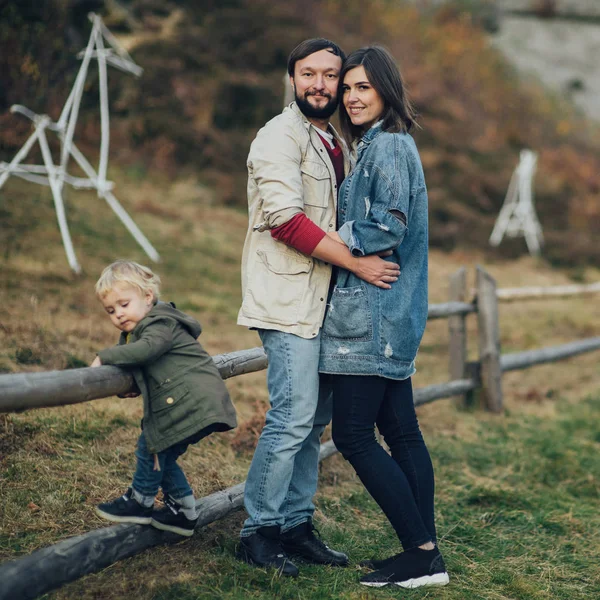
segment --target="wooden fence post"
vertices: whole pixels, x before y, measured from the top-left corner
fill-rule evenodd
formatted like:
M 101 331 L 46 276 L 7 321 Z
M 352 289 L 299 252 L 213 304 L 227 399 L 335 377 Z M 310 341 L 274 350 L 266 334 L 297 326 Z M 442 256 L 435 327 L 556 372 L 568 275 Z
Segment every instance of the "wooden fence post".
M 467 351 L 466 318 L 465 314 L 452 315 L 448 318 L 449 340 L 449 375 L 451 381 L 460 380 L 467 378 Z M 466 268 L 462 267 L 450 277 L 449 292 L 449 302 L 466 302 Z M 471 391 L 463 396 L 460 396 L 456 404 L 460 407 L 466 407 L 472 403 L 473 395 Z
M 496 413 L 501 412 L 503 407 L 502 392 L 499 325 L 498 310 L 498 304 L 495 280 L 481 267 L 477 265 L 476 274 L 476 279 L 479 339 L 479 350 L 481 369 L 481 378 L 483 393 L 487 409 Z

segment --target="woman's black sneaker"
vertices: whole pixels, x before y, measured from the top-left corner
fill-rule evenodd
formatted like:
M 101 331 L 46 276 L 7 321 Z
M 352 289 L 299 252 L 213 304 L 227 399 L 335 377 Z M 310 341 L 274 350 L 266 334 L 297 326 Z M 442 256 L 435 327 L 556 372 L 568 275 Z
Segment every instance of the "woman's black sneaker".
M 110 502 L 99 504 L 95 509 L 97 514 L 101 517 L 110 521 L 119 523 L 123 522 L 127 523 L 146 524 L 151 523 L 152 507 L 145 507 L 138 503 L 133 496 L 132 488 L 129 488 L 124 495 Z
M 165 508 L 160 510 L 156 510 L 152 513 L 151 524 L 155 528 L 166 531 L 170 531 L 180 535 L 189 537 L 193 535 L 199 516 L 194 519 L 189 519 L 184 513 L 181 506 L 168 496 L 164 500 Z
M 424 550 L 417 548 L 401 553 L 396 559 L 386 566 L 362 577 L 360 583 L 367 586 L 376 587 L 382 587 L 388 585 L 395 585 L 410 589 L 430 585 L 442 586 L 450 583 L 442 555 L 437 547 L 431 550 Z
M 367 559 L 359 563 L 359 566 L 366 567 L 371 569 L 376 570 L 383 568 L 387 566 L 393 562 L 399 557 L 401 553 L 399 553 L 384 559 Z

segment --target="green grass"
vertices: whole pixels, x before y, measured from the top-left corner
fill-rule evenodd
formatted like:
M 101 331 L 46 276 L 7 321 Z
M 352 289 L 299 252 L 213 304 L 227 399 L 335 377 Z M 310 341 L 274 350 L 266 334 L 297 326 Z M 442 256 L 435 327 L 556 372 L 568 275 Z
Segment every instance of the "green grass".
M 448 400 L 419 408 L 420 420 L 436 466 L 438 530 L 452 578 L 448 589 L 411 593 L 414 598 L 593 598 L 599 595 L 598 489 L 600 444 L 597 357 L 590 353 L 558 366 L 548 365 L 503 376 L 506 413 L 497 417 L 478 410 L 458 412 Z M 96 350 L 115 343 L 116 333 L 95 299 L 92 286 L 104 265 L 122 255 L 147 263 L 146 257 L 108 209 L 87 193 L 71 192 L 69 215 L 75 246 L 85 272 L 72 276 L 65 261 L 49 193 L 24 182 L 10 181 L 2 202 L 8 216 L 2 235 L 15 230 L 20 235 L 4 237 L 8 248 L 0 267 L 3 316 L 0 320 L 0 373 L 71 368 L 90 363 Z M 0 561 L 7 560 L 105 525 L 93 512 L 94 505 L 120 494 L 130 484 L 142 403 L 114 398 L 58 408 L 31 411 L 0 418 Z M 241 297 L 239 263 L 247 222 L 245 215 L 214 205 L 209 197 L 198 196 L 197 186 L 149 178 L 141 182 L 122 182 L 118 196 L 163 256 L 156 268 L 164 282 L 164 297 L 199 318 L 205 328 L 201 340 L 211 355 L 258 345 L 256 334 L 234 324 Z M 303 568 L 299 580 L 288 581 L 238 563 L 232 556 L 244 515 L 240 511 L 206 528 L 189 540 L 168 548 L 152 549 L 46 596 L 55 600 L 198 598 L 391 598 L 407 593 L 399 590 L 372 591 L 357 585 L 360 569 Z M 391 530 L 347 464 L 338 456 L 322 464 L 317 519 L 325 541 L 350 553 L 354 565 L 367 556 L 383 556 L 399 550 Z M 242 424 L 236 432 L 212 436 L 187 452 L 181 461 L 198 498 L 244 480 L 267 399 L 264 372 L 226 380 Z M 582 335 L 600 335 L 597 303 L 577 298 L 540 304 L 513 303 L 500 311 L 503 351 L 558 344 Z M 420 352 L 416 388 L 447 378 L 447 322 L 430 321 Z M 563 274 L 529 259 L 492 265 L 500 286 L 567 283 Z M 430 301 L 446 301 L 447 276 L 461 265 L 485 262 L 481 256 L 430 253 Z M 476 357 L 476 320 L 468 320 L 470 353 Z
M 131 593 L 148 600 L 236 599 L 340 599 L 357 600 L 400 597 L 454 599 L 566 600 L 600 598 L 600 444 L 597 424 L 600 417 L 600 395 L 575 403 L 559 399 L 554 419 L 516 412 L 498 417 L 473 413 L 456 413 L 457 419 L 465 419 L 471 434 L 466 441 L 450 431 L 427 437 L 436 469 L 438 534 L 452 582 L 445 588 L 422 589 L 409 592 L 393 588 L 370 590 L 356 583 L 362 571 L 356 564 L 366 557 L 391 555 L 399 550 L 398 543 L 380 511 L 362 487 L 352 479 L 351 470 L 338 456 L 323 463 L 322 481 L 326 482 L 317 500 L 318 524 L 327 543 L 350 554 L 352 565 L 346 569 L 302 565 L 299 579 L 280 578 L 270 572 L 247 566 L 233 558 L 242 512 L 213 524 L 186 541 L 166 549 L 154 549 L 47 595 L 47 599 L 86 598 L 119 598 Z M 331 471 L 341 473 L 347 484 L 332 485 Z

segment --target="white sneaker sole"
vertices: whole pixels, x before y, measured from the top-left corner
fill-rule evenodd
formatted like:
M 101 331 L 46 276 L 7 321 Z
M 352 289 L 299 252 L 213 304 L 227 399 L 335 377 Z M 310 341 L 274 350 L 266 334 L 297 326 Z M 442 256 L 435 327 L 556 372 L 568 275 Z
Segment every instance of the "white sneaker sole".
M 185 529 L 174 526 L 166 525 L 158 521 L 151 519 L 150 524 L 155 528 L 163 531 L 167 531 L 175 533 L 184 536 L 188 537 L 193 536 L 194 530 Z
M 112 522 L 121 523 L 130 523 L 146 525 L 151 523 L 151 517 L 136 517 L 132 516 L 122 517 L 118 516 L 105 512 L 100 509 L 96 507 L 95 512 L 101 517 Z
M 394 581 L 382 582 L 359 582 L 363 585 L 371 587 L 383 587 L 389 585 L 395 585 L 407 589 L 412 589 L 424 586 L 443 586 L 449 584 L 449 576 L 445 571 L 444 573 L 440 573 L 429 576 L 425 576 L 417 578 L 413 578 L 399 582 Z

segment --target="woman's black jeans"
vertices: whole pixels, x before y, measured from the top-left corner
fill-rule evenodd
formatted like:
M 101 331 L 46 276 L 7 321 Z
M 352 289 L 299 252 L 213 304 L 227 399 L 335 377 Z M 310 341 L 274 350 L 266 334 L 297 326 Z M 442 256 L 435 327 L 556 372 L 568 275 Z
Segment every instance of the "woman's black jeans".
M 333 415 L 332 434 L 334 443 L 344 458 L 350 462 L 367 490 L 383 511 L 395 530 L 405 550 L 436 540 L 436 533 L 434 521 L 434 476 L 432 462 L 420 430 L 414 406 L 411 379 L 400 381 L 373 376 L 331 375 L 333 394 Z M 376 424 L 391 452 L 391 457 L 376 440 L 374 428 Z

